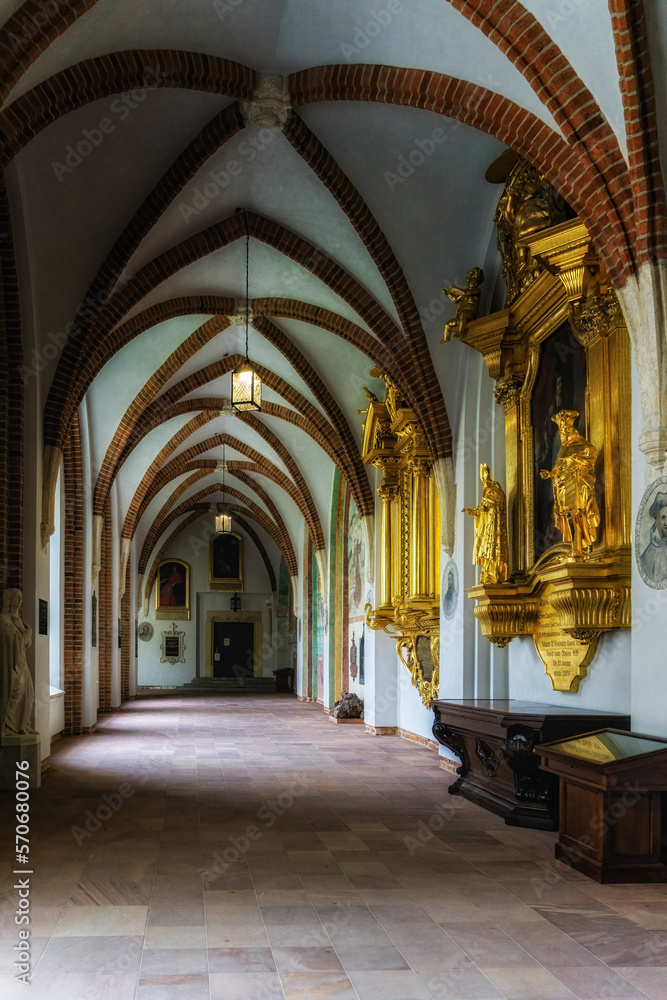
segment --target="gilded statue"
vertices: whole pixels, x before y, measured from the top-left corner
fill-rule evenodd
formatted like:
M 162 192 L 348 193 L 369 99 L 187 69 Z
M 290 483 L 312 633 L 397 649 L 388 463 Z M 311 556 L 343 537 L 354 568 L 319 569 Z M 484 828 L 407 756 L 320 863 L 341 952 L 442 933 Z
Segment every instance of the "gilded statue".
M 1 681 L 1 722 L 0 737 L 15 736 L 21 734 L 35 734 L 30 724 L 34 703 L 34 687 L 26 657 L 26 649 L 32 642 L 32 628 L 21 619 L 22 594 L 19 589 L 6 589 L 3 596 L 3 606 L 0 615 L 0 659 Z
M 590 550 L 597 537 L 597 529 L 600 523 L 600 515 L 595 493 L 595 468 L 597 449 L 581 435 L 574 425 L 579 416 L 578 411 L 562 409 L 551 417 L 557 426 L 561 441 L 561 446 L 552 470 L 542 469 L 539 475 L 544 479 L 552 479 L 554 489 L 554 516 L 556 527 L 561 533 L 564 541 L 571 543 L 571 559 L 583 559 L 583 548 Z
M 509 573 L 508 568 L 508 537 L 505 493 L 499 483 L 492 479 L 489 466 L 483 462 L 480 466 L 480 477 L 483 487 L 482 499 L 476 508 L 463 508 L 463 512 L 475 516 L 475 536 L 472 562 L 481 566 L 481 583 L 502 583 L 507 581 Z
M 539 272 L 539 266 L 531 257 L 528 249 L 522 242 L 544 229 L 566 220 L 565 202 L 545 177 L 525 160 L 520 159 L 510 171 L 497 207 L 494 219 L 497 235 L 497 245 L 503 260 L 502 270 L 507 286 L 506 305 L 510 305 L 523 290 L 530 285 Z
M 466 277 L 467 288 L 460 288 L 454 285 L 449 286 L 443 289 L 448 298 L 457 305 L 456 315 L 445 324 L 444 335 L 441 343 L 448 342 L 453 334 L 460 337 L 467 323 L 477 318 L 481 292 L 479 287 L 485 278 L 481 268 L 475 267 L 470 270 Z

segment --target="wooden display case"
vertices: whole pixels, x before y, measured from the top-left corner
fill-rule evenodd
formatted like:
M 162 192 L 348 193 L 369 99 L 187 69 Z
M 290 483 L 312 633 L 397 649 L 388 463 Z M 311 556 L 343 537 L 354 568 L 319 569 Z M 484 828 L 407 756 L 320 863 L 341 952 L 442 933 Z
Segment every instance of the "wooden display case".
M 662 814 L 663 793 L 667 790 L 667 739 L 610 728 L 581 735 L 575 738 L 546 743 L 536 748 L 544 771 L 560 779 L 559 839 L 555 848 L 556 857 L 601 883 L 667 882 L 665 842 L 665 821 Z
M 539 769 L 540 761 L 533 748 L 543 741 L 567 738 L 603 725 L 630 728 L 630 716 L 505 699 L 463 699 L 431 702 L 435 717 L 433 732 L 436 739 L 460 758 L 462 764 L 457 769 L 458 779 L 449 788 L 450 794 L 458 794 L 503 817 L 508 825 L 550 830 L 558 830 L 558 778 Z

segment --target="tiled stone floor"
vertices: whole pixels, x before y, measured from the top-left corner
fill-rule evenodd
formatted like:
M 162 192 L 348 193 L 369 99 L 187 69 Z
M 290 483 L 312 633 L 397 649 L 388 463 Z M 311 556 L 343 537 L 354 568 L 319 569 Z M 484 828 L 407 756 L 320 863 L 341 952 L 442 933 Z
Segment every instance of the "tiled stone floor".
M 32 983 L 27 989 L 13 983 L 16 895 L 11 863 L 3 865 L 0 995 L 5 1000 L 131 1000 L 334 1000 L 530 1000 L 667 998 L 667 886 L 600 886 L 552 860 L 555 835 L 507 827 L 490 813 L 447 794 L 448 776 L 432 751 L 396 738 L 367 736 L 361 727 L 331 725 L 318 706 L 297 703 L 291 696 L 170 696 L 139 699 L 101 722 L 97 734 L 57 743 L 43 788 L 32 793 Z M 2 857 L 12 860 L 13 826 L 7 820 L 9 797 L 3 796 Z

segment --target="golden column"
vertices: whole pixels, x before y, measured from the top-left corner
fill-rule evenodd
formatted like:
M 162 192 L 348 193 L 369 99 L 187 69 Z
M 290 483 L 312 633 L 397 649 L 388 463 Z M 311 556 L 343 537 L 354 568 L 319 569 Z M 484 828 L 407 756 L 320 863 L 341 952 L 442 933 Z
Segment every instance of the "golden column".
M 382 501 L 382 512 L 381 529 L 382 537 L 380 591 L 380 604 L 376 611 L 393 614 L 393 599 L 395 595 L 394 581 L 395 577 L 395 561 L 400 558 L 400 553 L 394 553 L 393 541 L 395 536 L 396 518 L 395 505 L 400 493 L 398 461 L 396 457 L 383 457 L 376 460 L 373 464 L 382 471 L 382 482 L 377 491 Z
M 429 501 L 430 489 L 431 464 L 429 460 L 421 457 L 411 458 L 408 468 L 411 478 L 410 517 L 410 577 L 409 581 L 410 593 L 409 600 L 412 606 L 416 603 L 429 607 L 430 573 L 429 569 L 430 541 L 429 537 L 430 517 Z

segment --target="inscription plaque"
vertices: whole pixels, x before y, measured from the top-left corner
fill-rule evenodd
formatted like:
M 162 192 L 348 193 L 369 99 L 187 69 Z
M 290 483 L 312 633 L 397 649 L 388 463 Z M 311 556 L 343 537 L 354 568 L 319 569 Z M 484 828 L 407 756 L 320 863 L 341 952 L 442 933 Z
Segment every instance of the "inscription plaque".
M 534 641 L 537 652 L 545 666 L 545 670 L 551 681 L 554 690 L 570 692 L 577 692 L 581 679 L 587 675 L 587 668 L 594 656 L 597 648 L 598 638 L 589 643 L 582 643 L 559 628 L 557 612 L 549 603 L 549 597 L 555 588 L 551 584 L 543 590 L 538 607 L 537 623 L 534 633 Z

